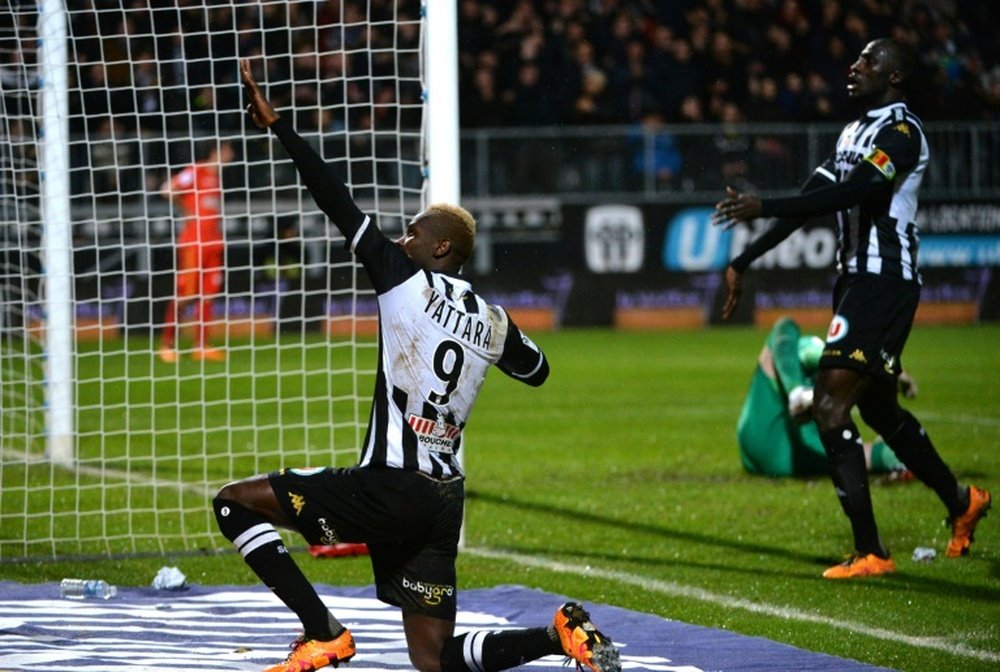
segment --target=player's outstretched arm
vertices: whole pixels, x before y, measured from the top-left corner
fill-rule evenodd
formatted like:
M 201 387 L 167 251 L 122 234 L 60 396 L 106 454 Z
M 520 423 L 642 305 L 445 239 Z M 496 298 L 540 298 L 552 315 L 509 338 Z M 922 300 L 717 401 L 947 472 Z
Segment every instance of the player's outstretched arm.
M 847 176 L 842 182 L 835 183 L 792 197 L 768 199 L 761 202 L 761 215 L 783 217 L 812 217 L 852 208 L 867 198 L 886 189 L 891 181 L 869 161 L 862 161 Z
M 727 300 L 723 310 L 723 319 L 728 319 L 737 306 L 742 290 L 742 275 L 752 262 L 779 244 L 806 222 L 806 218 L 795 218 L 783 217 L 776 220 L 769 229 L 757 238 L 739 255 L 731 261 L 725 276 L 728 293 Z M 742 194 L 731 188 L 727 188 L 727 199 L 718 203 L 712 219 L 713 224 L 728 229 L 745 217 L 752 218 L 761 214 L 764 202 L 755 196 Z M 818 170 L 801 186 L 800 193 L 805 194 L 820 188 L 829 182 Z
M 247 111 L 254 123 L 261 128 L 270 128 L 278 138 L 292 159 L 303 182 L 317 204 L 343 234 L 348 242 L 352 241 L 367 217 L 356 205 L 346 185 L 306 141 L 292 127 L 290 123 L 276 112 L 254 79 L 249 59 L 242 59 L 240 63 L 241 76 L 248 99 Z

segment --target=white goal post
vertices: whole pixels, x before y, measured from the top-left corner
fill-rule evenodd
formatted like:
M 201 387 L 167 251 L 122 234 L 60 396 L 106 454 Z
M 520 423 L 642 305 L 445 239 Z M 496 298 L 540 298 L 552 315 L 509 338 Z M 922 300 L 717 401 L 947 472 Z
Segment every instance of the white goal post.
M 304 190 L 280 143 L 246 119 L 237 63 L 247 56 L 275 105 L 345 178 L 359 203 L 390 235 L 429 201 L 459 201 L 456 4 L 415 0 L 139 2 L 124 0 L 93 2 L 0 0 L 0 563 L 25 559 L 179 553 L 229 548 L 215 528 L 209 498 L 227 481 L 283 467 L 354 463 L 366 426 L 376 358 L 376 303 L 363 272 L 345 249 L 343 239 Z M 187 188 L 177 175 L 194 164 L 220 180 L 218 222 L 201 199 L 197 218 L 185 208 L 212 191 L 204 176 Z M 213 264 L 204 245 L 190 258 L 192 229 L 204 240 L 214 225 L 224 238 L 221 276 L 202 269 Z

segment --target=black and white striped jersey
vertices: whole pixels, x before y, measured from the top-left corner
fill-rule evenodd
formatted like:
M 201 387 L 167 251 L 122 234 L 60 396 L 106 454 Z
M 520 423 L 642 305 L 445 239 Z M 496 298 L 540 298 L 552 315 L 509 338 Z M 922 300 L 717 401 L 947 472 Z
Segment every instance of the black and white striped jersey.
M 540 385 L 548 369 L 541 350 L 521 332 L 501 307 L 489 304 L 474 293 L 468 281 L 447 274 L 418 269 L 397 244 L 389 241 L 367 217 L 349 245 L 366 268 L 378 295 L 380 334 L 378 370 L 371 414 L 359 465 L 417 470 L 440 480 L 462 475 L 457 457 L 464 429 L 490 365 L 495 364 L 512 377 Z
M 417 268 L 397 244 L 389 242 L 367 217 L 350 247 L 368 271 L 379 298 L 379 365 L 367 434 L 361 456 L 361 466 L 416 470 L 440 479 L 462 475 L 457 455 L 462 442 L 462 433 L 491 364 L 496 364 L 507 374 L 534 384 L 547 366 L 541 350 L 517 328 L 502 308 L 485 302 L 465 279 Z
M 363 265 L 379 300 L 379 362 L 369 424 L 359 463 L 363 467 L 404 469 L 422 472 L 440 480 L 462 476 L 457 456 L 466 424 L 491 363 L 515 379 L 537 387 L 548 375 L 548 362 L 539 348 L 520 331 L 502 308 L 485 303 L 463 278 L 421 269 L 356 206 L 345 184 L 283 117 L 270 126 L 288 152 L 313 199 L 344 235 L 346 244 Z
M 916 219 L 919 189 L 929 158 L 928 144 L 919 119 L 900 101 L 867 112 L 858 120 L 847 125 L 840 134 L 834 152 L 826 162 L 816 169 L 816 173 L 833 182 L 841 182 L 861 161 L 868 161 L 888 180 L 890 188 L 866 199 L 853 208 L 837 212 L 839 244 L 838 266 L 841 273 L 857 273 L 864 272 L 920 282 L 917 260 L 919 241 Z

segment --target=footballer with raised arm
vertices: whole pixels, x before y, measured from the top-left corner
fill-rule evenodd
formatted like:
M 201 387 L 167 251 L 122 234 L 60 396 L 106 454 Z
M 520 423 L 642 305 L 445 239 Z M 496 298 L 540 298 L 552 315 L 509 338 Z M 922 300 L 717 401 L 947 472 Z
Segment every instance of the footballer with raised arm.
M 907 106 L 905 93 L 913 68 L 913 55 L 901 44 L 888 38 L 868 42 L 848 72 L 848 95 L 863 106 L 861 117 L 845 126 L 830 157 L 811 176 L 798 196 L 763 200 L 727 187 L 727 199 L 716 204 L 715 222 L 723 226 L 760 217 L 778 217 L 776 223 L 730 263 L 724 275 L 728 293 L 722 315 L 728 319 L 740 299 L 743 273 L 755 259 L 780 242 L 810 217 L 835 212 L 838 226 L 838 278 L 833 293 L 834 314 L 827 335 L 814 390 L 813 413 L 828 460 L 835 491 L 852 527 L 854 551 L 848 561 L 825 570 L 824 578 L 839 579 L 894 572 L 895 564 L 879 536 L 872 505 L 860 434 L 850 412 L 857 406 L 863 421 L 881 436 L 910 471 L 935 492 L 946 507 L 952 534 L 945 553 L 949 558 L 967 554 L 977 525 L 991 506 L 990 493 L 973 485 L 961 486 L 916 418 L 898 404 L 896 390 L 902 355 L 919 301 L 921 281 L 917 265 L 918 234 L 916 224 L 918 192 L 930 154 L 920 121 Z
M 330 612 L 288 552 L 274 526 L 296 530 L 309 544 L 367 543 L 379 599 L 399 607 L 411 662 L 419 672 L 485 672 L 509 668 L 549 655 L 565 655 L 593 672 L 620 672 L 619 651 L 594 625 L 581 605 L 572 601 L 557 608 L 551 626 L 454 635 L 456 612 L 456 558 L 464 505 L 464 478 L 458 456 L 466 423 L 490 365 L 531 386 L 542 385 L 550 370 L 545 356 L 500 307 L 486 303 L 458 273 L 474 248 L 475 220 L 458 205 L 432 205 L 415 215 L 400 239 L 391 241 L 355 203 L 346 185 L 268 102 L 254 78 L 249 61 L 240 64 L 251 119 L 259 128 L 269 128 L 287 150 L 312 198 L 344 235 L 348 249 L 360 260 L 376 292 L 379 310 L 379 359 L 370 418 L 358 466 L 348 468 L 284 469 L 225 485 L 212 502 L 221 533 L 234 544 L 252 570 L 299 618 L 304 628 L 287 659 L 271 671 L 302 672 L 349 661 L 356 653 L 352 633 Z

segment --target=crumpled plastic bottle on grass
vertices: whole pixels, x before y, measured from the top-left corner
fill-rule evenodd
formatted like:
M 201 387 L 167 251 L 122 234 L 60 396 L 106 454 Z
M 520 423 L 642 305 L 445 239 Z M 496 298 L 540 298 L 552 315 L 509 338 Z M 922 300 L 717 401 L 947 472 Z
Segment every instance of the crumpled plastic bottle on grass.
M 161 590 L 181 590 L 187 586 L 186 576 L 176 567 L 169 567 L 165 566 L 159 569 L 151 584 L 153 588 Z

